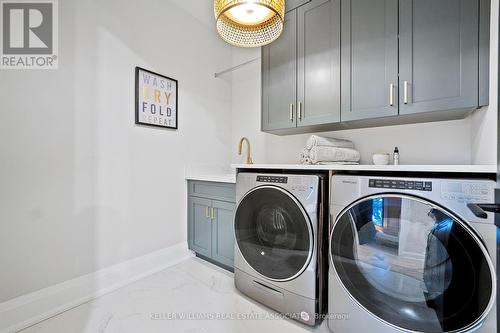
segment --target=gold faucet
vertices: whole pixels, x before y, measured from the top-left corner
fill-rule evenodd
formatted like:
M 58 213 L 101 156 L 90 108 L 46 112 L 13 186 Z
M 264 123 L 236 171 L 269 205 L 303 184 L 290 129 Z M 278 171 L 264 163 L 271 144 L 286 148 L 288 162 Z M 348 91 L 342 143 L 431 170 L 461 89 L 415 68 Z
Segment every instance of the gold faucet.
M 244 141 L 246 141 L 248 149 L 247 148 L 246 164 L 253 164 L 253 162 L 250 155 L 251 153 L 250 143 L 248 139 L 246 137 L 242 137 L 239 143 L 238 150 L 238 155 L 242 155 L 242 146 Z

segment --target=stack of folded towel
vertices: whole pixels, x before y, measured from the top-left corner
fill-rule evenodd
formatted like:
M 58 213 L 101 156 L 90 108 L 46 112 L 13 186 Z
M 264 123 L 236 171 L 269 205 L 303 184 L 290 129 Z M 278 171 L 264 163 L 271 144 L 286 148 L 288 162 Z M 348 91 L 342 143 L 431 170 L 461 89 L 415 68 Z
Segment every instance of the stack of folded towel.
M 339 139 L 323 137 L 313 135 L 307 140 L 306 147 L 300 152 L 300 159 L 302 164 L 359 164 L 360 158 L 360 153 L 354 149 L 354 145 L 351 141 Z

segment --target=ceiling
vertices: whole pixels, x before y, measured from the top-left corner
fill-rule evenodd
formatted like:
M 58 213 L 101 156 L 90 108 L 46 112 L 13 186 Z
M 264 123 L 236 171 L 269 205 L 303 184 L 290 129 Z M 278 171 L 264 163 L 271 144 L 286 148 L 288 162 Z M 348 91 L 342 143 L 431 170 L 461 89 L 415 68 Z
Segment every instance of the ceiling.
M 202 23 L 206 25 L 214 25 L 215 23 L 213 5 L 213 0 L 169 0 L 173 3 L 187 12 L 192 16 Z

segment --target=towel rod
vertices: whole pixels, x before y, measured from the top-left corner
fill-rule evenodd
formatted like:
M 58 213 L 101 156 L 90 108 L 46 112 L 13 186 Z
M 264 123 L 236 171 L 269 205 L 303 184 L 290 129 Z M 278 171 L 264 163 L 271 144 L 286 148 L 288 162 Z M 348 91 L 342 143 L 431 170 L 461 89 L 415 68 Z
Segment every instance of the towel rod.
M 250 60 L 225 70 L 218 72 L 217 71 L 214 75 L 215 78 L 221 77 L 220 76 L 233 71 L 249 64 L 261 59 L 261 57 L 257 57 L 255 58 Z

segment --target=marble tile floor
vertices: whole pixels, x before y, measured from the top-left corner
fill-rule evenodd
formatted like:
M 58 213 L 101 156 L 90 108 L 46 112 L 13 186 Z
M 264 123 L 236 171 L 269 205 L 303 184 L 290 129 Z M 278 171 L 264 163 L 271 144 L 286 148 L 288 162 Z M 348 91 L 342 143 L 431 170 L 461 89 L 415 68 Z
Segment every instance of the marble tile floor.
M 44 321 L 21 331 L 23 333 L 121 333 L 178 332 L 199 333 L 254 332 L 285 332 L 289 333 L 310 332 L 324 333 L 329 332 L 325 321 L 313 329 L 292 320 L 277 318 L 277 313 L 253 301 L 235 290 L 232 274 L 197 258 L 192 258 L 165 270 L 143 279 Z M 222 314 L 226 316 L 241 317 L 232 319 L 202 318 L 192 319 L 198 314 L 213 317 Z M 190 319 L 182 319 L 178 316 L 190 316 Z M 248 316 L 243 320 L 241 316 Z

